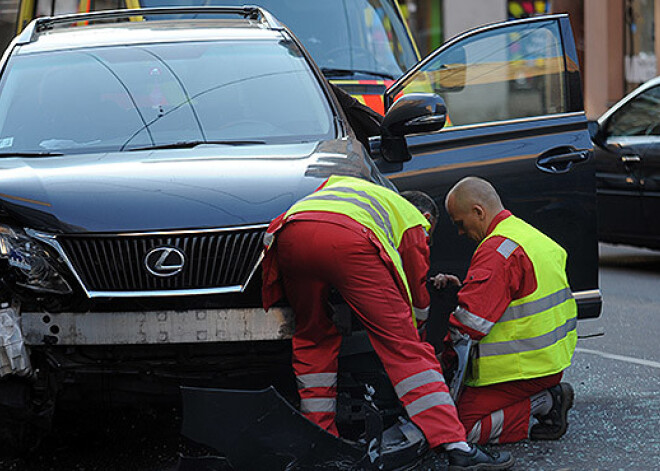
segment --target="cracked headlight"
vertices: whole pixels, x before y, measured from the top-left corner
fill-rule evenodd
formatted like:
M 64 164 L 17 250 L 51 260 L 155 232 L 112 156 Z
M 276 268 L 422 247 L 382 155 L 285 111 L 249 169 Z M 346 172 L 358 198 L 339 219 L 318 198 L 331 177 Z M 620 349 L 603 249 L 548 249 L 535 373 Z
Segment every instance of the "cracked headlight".
M 72 291 L 69 285 L 53 266 L 51 253 L 40 244 L 20 230 L 0 224 L 0 259 L 6 259 L 9 266 L 13 268 L 17 276 L 15 281 L 16 285 L 36 291 L 45 293 L 68 294 Z

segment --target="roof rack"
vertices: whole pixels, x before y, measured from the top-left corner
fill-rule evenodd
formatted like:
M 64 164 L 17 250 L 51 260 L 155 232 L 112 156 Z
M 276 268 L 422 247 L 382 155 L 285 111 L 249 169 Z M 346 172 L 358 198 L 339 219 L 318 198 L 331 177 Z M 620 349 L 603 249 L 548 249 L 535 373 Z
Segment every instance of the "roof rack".
M 84 22 L 114 19 L 127 19 L 133 17 L 161 15 L 179 15 L 184 14 L 207 15 L 216 15 L 220 14 L 235 15 L 248 19 L 257 20 L 266 26 L 273 29 L 279 29 L 283 27 L 275 17 L 266 10 L 257 6 L 246 6 L 240 7 L 205 6 L 199 7 L 162 7 L 96 11 L 96 12 L 63 15 L 51 17 L 41 17 L 34 20 L 25 28 L 18 38 L 18 44 L 24 44 L 35 41 L 39 33 L 51 29 L 55 26 Z

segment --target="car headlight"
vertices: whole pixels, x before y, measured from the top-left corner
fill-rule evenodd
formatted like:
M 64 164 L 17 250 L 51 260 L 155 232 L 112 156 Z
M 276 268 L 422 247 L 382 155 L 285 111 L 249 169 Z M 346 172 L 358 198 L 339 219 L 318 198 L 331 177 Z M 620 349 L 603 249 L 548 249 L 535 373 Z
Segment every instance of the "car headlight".
M 52 257 L 49 251 L 22 231 L 5 225 L 0 225 L 0 259 L 5 259 L 10 267 L 17 273 L 15 284 L 38 292 L 62 294 L 67 294 L 72 292 L 71 288 L 64 278 L 58 273 L 51 262 Z

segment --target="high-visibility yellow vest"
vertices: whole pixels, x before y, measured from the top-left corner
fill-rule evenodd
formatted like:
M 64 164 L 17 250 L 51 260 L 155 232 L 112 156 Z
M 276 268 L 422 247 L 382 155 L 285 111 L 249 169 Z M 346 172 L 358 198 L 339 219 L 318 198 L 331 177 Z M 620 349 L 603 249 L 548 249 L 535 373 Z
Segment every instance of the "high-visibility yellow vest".
M 332 176 L 321 190 L 317 191 L 295 203 L 286 213 L 285 218 L 297 213 L 309 211 L 319 211 L 336 213 L 345 215 L 371 230 L 377 237 L 392 261 L 406 289 L 408 300 L 412 308 L 412 299 L 409 286 L 398 250 L 403 235 L 408 229 L 421 225 L 426 231 L 430 229 L 429 222 L 416 207 L 394 191 L 358 178 L 350 177 Z M 415 315 L 413 311 L 413 320 L 416 325 Z
M 512 301 L 499 321 L 495 323 L 488 334 L 479 342 L 466 383 L 471 386 L 482 386 L 509 381 L 541 377 L 557 373 L 569 366 L 577 341 L 576 325 L 577 319 L 577 308 L 568 283 L 565 269 L 567 256 L 565 250 L 551 239 L 530 225 L 514 216 L 509 216 L 498 224 L 494 230 L 484 241 L 491 237 L 500 236 L 507 238 L 497 250 L 507 258 L 519 244 L 532 262 L 537 283 L 537 289 L 528 296 Z

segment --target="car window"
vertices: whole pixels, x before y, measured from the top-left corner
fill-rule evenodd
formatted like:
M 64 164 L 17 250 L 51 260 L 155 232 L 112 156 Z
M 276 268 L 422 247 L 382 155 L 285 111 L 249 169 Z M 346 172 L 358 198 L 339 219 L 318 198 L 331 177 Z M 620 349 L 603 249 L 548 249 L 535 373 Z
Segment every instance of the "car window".
M 324 0 L 320 1 L 300 0 L 255 0 L 247 3 L 255 4 L 266 9 L 287 26 L 301 41 L 321 68 L 369 72 L 385 75 L 395 78 L 400 76 L 417 62 L 417 56 L 406 28 L 391 0 Z M 235 0 L 139 0 L 143 7 L 176 6 L 235 6 L 242 3 Z
M 541 21 L 529 23 L 515 24 L 483 32 L 473 37 L 469 36 L 441 50 L 424 63 L 422 67 L 387 92 L 389 96 L 395 97 L 414 92 L 436 92 L 444 98 L 448 109 L 448 125 L 465 125 L 561 113 L 566 110 L 566 92 L 563 78 L 565 65 L 559 28 L 555 21 Z
M 70 152 L 117 151 L 152 145 L 166 145 L 184 141 L 262 141 L 267 143 L 300 142 L 332 137 L 335 131 L 328 102 L 304 58 L 290 41 L 217 41 L 92 48 L 28 54 L 14 57 L 0 84 L 0 152 L 32 152 L 47 151 Z
M 608 137 L 643 136 L 660 136 L 660 86 L 656 86 L 641 93 L 627 103 L 620 109 L 611 116 L 607 123 L 606 133 Z

